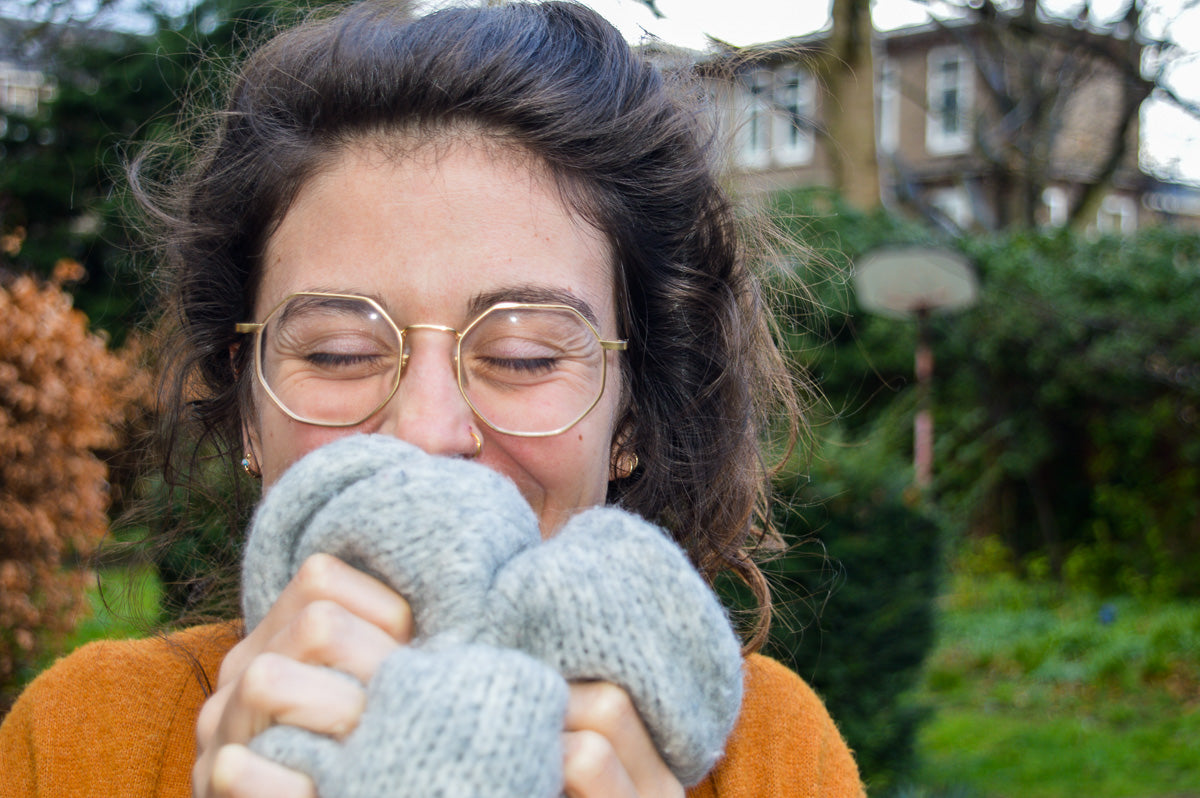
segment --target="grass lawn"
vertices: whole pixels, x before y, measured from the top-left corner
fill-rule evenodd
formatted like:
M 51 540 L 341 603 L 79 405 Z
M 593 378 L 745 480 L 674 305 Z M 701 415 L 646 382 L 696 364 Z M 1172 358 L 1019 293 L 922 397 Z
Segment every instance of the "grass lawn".
M 106 568 L 98 572 L 97 578 L 86 591 L 90 610 L 62 643 L 44 657 L 28 675 L 30 678 L 58 657 L 94 640 L 139 637 L 152 633 L 159 613 L 160 586 L 153 568 L 147 565 Z
M 1093 798 L 1200 798 L 1200 602 L 1153 602 L 1128 599 L 1107 600 L 1071 594 L 1051 584 L 1027 584 L 1005 575 L 957 577 L 941 604 L 939 644 L 928 663 L 920 698 L 933 710 L 917 742 L 922 767 L 908 795 L 983 798 L 1054 798 L 1070 796 Z

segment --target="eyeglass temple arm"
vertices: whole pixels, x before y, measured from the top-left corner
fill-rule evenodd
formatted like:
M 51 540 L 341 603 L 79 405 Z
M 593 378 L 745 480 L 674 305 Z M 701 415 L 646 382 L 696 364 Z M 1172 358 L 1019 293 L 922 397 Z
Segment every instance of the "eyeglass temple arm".
M 628 349 L 628 341 L 624 340 L 611 341 L 600 339 L 599 342 L 602 348 L 606 350 L 624 351 Z
M 235 324 L 235 332 L 242 334 L 249 333 L 256 333 L 263 327 L 262 323 L 243 322 Z

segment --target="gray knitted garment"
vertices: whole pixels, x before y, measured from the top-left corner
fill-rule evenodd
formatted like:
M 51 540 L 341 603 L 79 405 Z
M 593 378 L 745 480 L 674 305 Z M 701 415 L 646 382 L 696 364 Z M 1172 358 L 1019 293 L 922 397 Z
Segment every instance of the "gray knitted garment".
M 724 612 L 708 586 L 663 531 L 634 515 L 615 508 L 596 508 L 576 515 L 550 540 L 543 542 L 533 512 L 510 480 L 477 463 L 433 456 L 390 436 L 346 436 L 303 457 L 272 487 L 255 513 L 243 563 L 243 606 L 248 630 L 257 626 L 306 557 L 319 552 L 330 553 L 392 585 L 412 606 L 416 639 L 387 658 L 367 687 L 367 705 L 358 727 L 341 742 L 292 727 L 275 725 L 253 739 L 251 749 L 311 776 L 323 798 L 399 795 L 426 798 L 554 798 L 562 789 L 561 735 L 569 680 L 598 679 L 626 688 L 668 766 L 686 786 L 698 782 L 716 762 L 739 711 L 742 688 L 740 647 Z

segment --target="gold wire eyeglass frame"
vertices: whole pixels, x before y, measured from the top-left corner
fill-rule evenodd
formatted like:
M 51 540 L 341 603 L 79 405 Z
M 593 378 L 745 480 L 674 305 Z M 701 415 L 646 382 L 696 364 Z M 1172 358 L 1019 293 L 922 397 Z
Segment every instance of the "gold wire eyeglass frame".
M 607 357 L 603 356 L 604 351 L 625 351 L 628 347 L 628 340 L 605 340 L 590 321 L 577 308 L 564 304 L 508 302 L 499 302 L 490 306 L 473 319 L 462 331 L 443 325 L 416 323 L 400 328 L 383 307 L 372 298 L 358 295 L 321 292 L 296 292 L 285 297 L 269 312 L 263 322 L 243 322 L 235 324 L 235 331 L 240 334 L 254 334 L 255 372 L 259 383 L 278 408 L 293 420 L 315 426 L 341 428 L 356 426 L 365 422 L 381 410 L 394 397 L 402 378 L 408 356 L 405 352 L 405 334 L 411 330 L 427 330 L 445 332 L 455 336 L 455 346 L 453 360 L 456 379 L 460 393 L 476 417 L 485 425 L 496 432 L 517 437 L 549 437 L 566 432 L 590 413 L 599 401 L 605 388 L 607 372 Z M 472 401 L 464 387 L 461 348 L 463 339 L 486 317 L 494 312 L 514 309 L 565 311 L 577 318 L 595 337 L 602 349 L 600 387 L 591 403 L 573 420 L 557 429 L 541 432 L 513 431 L 499 427 L 488 420 Z M 270 387 L 262 371 L 263 353 L 263 331 L 279 311 L 292 300 L 299 297 L 353 300 L 364 302 L 381 315 L 396 335 L 400 345 L 399 364 L 393 384 L 385 397 L 368 413 L 353 422 L 329 422 L 306 418 L 290 410 Z

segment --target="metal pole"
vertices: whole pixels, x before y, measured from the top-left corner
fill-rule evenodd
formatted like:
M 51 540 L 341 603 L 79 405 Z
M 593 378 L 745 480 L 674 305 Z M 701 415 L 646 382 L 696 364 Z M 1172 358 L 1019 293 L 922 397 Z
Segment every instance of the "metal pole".
M 914 423 L 914 461 L 915 483 L 917 487 L 923 490 L 928 488 L 932 480 L 934 435 L 931 392 L 934 362 L 932 349 L 928 339 L 928 324 L 929 310 L 921 309 L 916 313 L 917 336 L 915 360 L 915 373 L 917 384 L 917 407 Z

